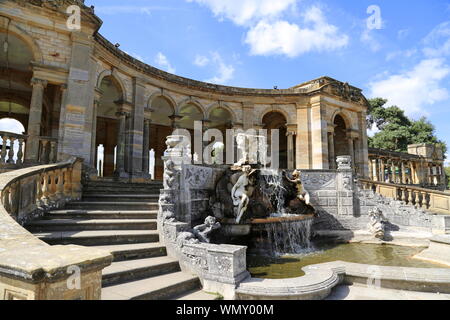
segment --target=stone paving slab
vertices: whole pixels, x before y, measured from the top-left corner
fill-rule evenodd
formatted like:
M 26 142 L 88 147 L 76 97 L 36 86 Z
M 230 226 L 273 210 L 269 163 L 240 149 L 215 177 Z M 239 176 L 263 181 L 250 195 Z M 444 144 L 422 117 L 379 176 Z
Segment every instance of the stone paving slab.
M 408 291 L 382 288 L 376 289 L 361 285 L 341 285 L 334 288 L 329 296 L 324 300 L 450 300 L 450 294 L 441 294 L 424 292 Z

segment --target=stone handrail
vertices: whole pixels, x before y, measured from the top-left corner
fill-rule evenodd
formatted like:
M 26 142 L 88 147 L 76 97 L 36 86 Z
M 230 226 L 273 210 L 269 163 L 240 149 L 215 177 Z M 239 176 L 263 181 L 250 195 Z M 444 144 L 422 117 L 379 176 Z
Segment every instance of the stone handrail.
M 10 300 L 14 299 L 27 300 L 80 299 L 99 299 L 101 292 L 101 270 L 112 262 L 112 255 L 106 251 L 71 245 L 67 246 L 50 246 L 37 238 L 20 225 L 42 214 L 46 209 L 62 205 L 67 201 L 81 198 L 81 175 L 82 161 L 78 159 L 72 159 L 66 162 L 52 165 L 45 165 L 17 170 L 6 173 L 0 174 L 0 192 L 1 196 L 0 213 L 0 300 Z
M 358 179 L 364 189 L 373 191 L 385 197 L 402 201 L 408 204 L 413 205 L 418 208 L 423 209 L 442 214 L 450 214 L 450 194 L 448 193 L 414 186 L 400 185 L 363 179 Z
M 0 156 L 0 164 L 18 165 L 22 165 L 24 153 L 23 152 L 23 146 L 26 141 L 28 137 L 27 135 L 22 135 L 4 131 L 0 131 L 0 135 L 2 143 L 2 146 Z M 19 142 L 17 153 L 16 152 L 14 146 L 15 141 Z M 7 142 L 10 141 L 9 150 L 7 150 Z M 13 158 L 16 156 L 16 159 Z

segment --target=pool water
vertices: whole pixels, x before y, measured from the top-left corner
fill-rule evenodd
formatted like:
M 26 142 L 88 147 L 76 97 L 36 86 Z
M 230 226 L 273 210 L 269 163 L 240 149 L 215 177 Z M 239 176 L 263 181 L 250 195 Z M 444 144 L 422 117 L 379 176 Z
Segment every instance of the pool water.
M 280 279 L 304 276 L 304 272 L 300 268 L 310 265 L 340 260 L 341 261 L 375 265 L 386 266 L 412 267 L 423 268 L 446 268 L 446 266 L 411 258 L 415 255 L 424 250 L 424 248 L 397 246 L 370 244 L 350 243 L 352 244 L 339 244 L 315 245 L 315 250 L 311 252 L 303 254 L 277 257 L 248 255 L 247 260 L 248 268 L 253 277 L 259 278 Z

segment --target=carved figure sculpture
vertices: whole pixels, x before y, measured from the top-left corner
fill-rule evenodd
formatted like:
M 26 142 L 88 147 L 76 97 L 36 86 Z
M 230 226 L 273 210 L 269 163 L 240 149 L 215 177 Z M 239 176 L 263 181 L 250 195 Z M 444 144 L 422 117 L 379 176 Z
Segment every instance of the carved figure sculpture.
M 185 245 L 183 244 L 189 243 L 194 244 L 199 243 L 199 242 L 198 238 L 197 240 L 194 234 L 190 232 L 182 232 L 177 236 L 176 243 L 177 241 L 177 246 L 181 248 Z
M 231 194 L 235 208 L 235 212 L 236 222 L 239 224 L 243 216 L 247 209 L 251 195 L 253 194 L 254 188 L 254 182 L 251 176 L 255 171 L 249 166 L 243 166 L 242 169 L 243 173 L 240 177 L 237 182 L 233 187 Z
M 374 208 L 369 211 L 369 217 L 370 221 L 368 226 L 370 231 L 375 237 L 376 238 L 380 239 L 384 239 L 385 233 L 385 227 L 386 219 L 383 214 L 381 210 L 378 208 Z
M 200 242 L 203 242 L 210 243 L 211 239 L 210 238 L 210 234 L 215 230 L 219 229 L 222 225 L 218 222 L 217 222 L 215 217 L 209 216 L 205 219 L 205 220 L 204 224 L 199 225 L 195 227 L 194 226 L 193 232 L 194 234 Z
M 175 168 L 175 163 L 171 160 L 169 160 L 165 162 L 164 179 L 164 187 L 165 189 L 169 189 L 176 188 L 176 184 L 178 173 L 176 169 Z
M 292 174 L 293 179 L 290 179 L 286 174 L 286 179 L 291 182 L 296 184 L 297 190 L 297 197 L 308 205 L 310 205 L 310 194 L 304 188 L 301 179 L 301 171 L 299 170 L 295 170 Z

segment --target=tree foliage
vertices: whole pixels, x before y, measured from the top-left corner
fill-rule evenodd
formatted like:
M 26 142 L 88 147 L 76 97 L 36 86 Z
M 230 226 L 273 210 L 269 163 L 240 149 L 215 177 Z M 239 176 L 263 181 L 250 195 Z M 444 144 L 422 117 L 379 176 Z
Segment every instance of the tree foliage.
M 447 189 L 450 190 L 450 167 L 445 167 L 445 171 L 447 179 L 447 184 L 448 182 Z
M 427 118 L 423 117 L 418 120 L 413 120 L 406 116 L 403 110 L 396 106 L 385 107 L 387 100 L 380 98 L 369 99 L 369 106 L 367 122 L 369 128 L 376 128 L 379 130 L 374 136 L 369 138 L 369 147 L 374 148 L 386 149 L 392 151 L 403 152 L 407 152 L 407 145 L 425 143 L 437 144 L 441 146 L 444 153 L 448 150 L 445 143 L 437 138 L 435 134 L 435 128 Z

